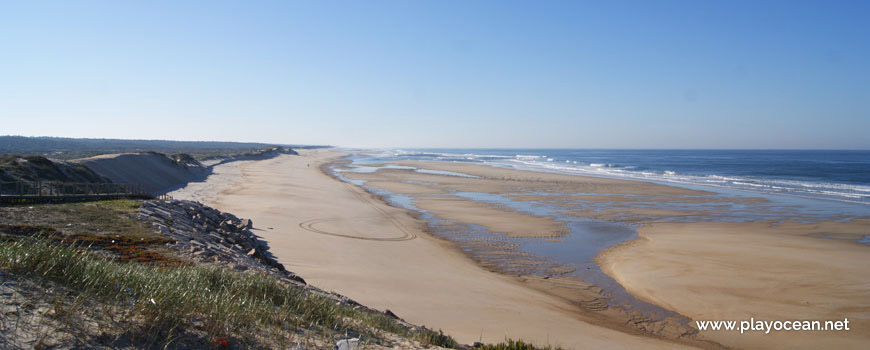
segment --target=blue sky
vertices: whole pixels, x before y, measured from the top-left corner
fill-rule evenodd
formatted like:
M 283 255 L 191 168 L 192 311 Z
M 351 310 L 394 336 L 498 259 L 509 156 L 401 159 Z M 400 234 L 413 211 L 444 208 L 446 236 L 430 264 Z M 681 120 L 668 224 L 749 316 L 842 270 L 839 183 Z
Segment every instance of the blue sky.
M 376 147 L 731 148 L 870 148 L 870 1 L 358 1 L 350 2 L 304 1 L 237 1 L 49 2 L 0 0 L 0 134 L 125 138 L 248 141 Z

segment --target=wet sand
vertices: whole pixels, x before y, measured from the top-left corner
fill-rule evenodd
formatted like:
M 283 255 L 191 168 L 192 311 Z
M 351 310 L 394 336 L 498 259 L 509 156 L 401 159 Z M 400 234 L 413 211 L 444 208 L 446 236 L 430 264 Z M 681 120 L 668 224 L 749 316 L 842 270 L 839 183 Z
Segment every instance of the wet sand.
M 256 233 L 266 240 L 279 261 L 314 285 L 346 295 L 368 306 L 392 311 L 409 322 L 443 330 L 464 343 L 502 341 L 507 337 L 560 345 L 566 348 L 627 349 L 669 349 L 686 347 L 670 341 L 647 336 L 633 329 L 618 330 L 599 316 L 584 313 L 568 298 L 534 287 L 534 279 L 503 275 L 484 269 L 450 242 L 438 239 L 426 233 L 424 224 L 407 211 L 389 206 L 360 188 L 337 180 L 320 171 L 320 165 L 337 159 L 340 154 L 327 150 L 302 151 L 302 156 L 280 156 L 271 160 L 235 162 L 219 166 L 216 173 L 203 183 L 194 183 L 171 194 L 177 198 L 199 200 L 209 205 L 253 220 Z M 582 286 L 568 290 L 582 290 L 590 286 Z
M 544 203 L 561 208 L 563 215 L 642 225 L 639 238 L 609 249 L 596 259 L 602 269 L 638 298 L 696 320 L 742 320 L 750 318 L 772 320 L 841 320 L 848 317 L 853 326 L 850 332 L 777 332 L 770 334 L 709 331 L 687 334 L 659 329 L 657 324 L 645 324 L 638 328 L 660 336 L 714 343 L 736 348 L 865 348 L 870 342 L 868 322 L 870 316 L 870 266 L 865 263 L 870 247 L 854 242 L 870 233 L 870 222 L 863 220 L 844 221 L 837 217 L 825 218 L 807 216 L 795 208 L 773 205 L 763 198 L 727 196 L 651 183 L 503 169 L 471 164 L 405 161 L 391 164 L 471 175 L 475 178 L 429 174 L 406 169 L 383 169 L 373 173 L 342 173 L 348 178 L 368 181 L 367 185 L 425 199 L 421 205 L 438 217 L 480 224 L 493 220 L 503 225 L 506 220 L 514 221 L 518 212 L 492 205 L 486 210 L 503 212 L 497 215 L 466 210 L 471 205 L 449 193 L 464 192 L 504 194 L 518 201 Z M 575 302 L 581 312 L 631 324 L 634 315 L 614 313 L 591 297 L 596 286 L 570 279 L 544 279 L 539 276 L 521 276 L 533 288 Z M 518 265 L 531 264 L 521 255 L 509 256 L 510 249 L 490 244 L 492 250 L 501 250 Z M 481 261 L 482 265 L 494 271 L 505 271 L 503 259 L 494 262 Z M 440 197 L 444 205 L 436 206 L 426 202 Z M 566 285 L 581 286 L 565 290 Z
M 448 220 L 484 226 L 490 231 L 504 234 L 510 237 L 516 237 L 557 238 L 564 234 L 566 230 L 563 226 L 550 218 L 519 213 L 514 211 L 497 208 L 474 201 L 454 198 L 432 197 L 419 199 L 415 202 L 417 207 L 432 213 Z

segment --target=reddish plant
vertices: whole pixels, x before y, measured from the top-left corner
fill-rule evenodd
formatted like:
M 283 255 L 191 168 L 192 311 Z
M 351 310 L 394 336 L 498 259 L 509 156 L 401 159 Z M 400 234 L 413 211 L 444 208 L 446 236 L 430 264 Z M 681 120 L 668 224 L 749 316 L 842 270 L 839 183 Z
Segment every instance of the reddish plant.
M 217 337 L 219 338 L 215 338 L 212 342 L 218 350 L 226 350 L 230 349 L 230 345 L 228 341 L 221 337 Z

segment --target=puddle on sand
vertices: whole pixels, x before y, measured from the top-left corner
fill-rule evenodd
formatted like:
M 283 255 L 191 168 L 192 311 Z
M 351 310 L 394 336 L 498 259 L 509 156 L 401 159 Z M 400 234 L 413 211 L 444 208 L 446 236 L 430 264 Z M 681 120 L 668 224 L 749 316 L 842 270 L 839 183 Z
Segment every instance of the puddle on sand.
M 599 268 L 594 259 L 602 250 L 637 237 L 636 227 L 629 224 L 580 217 L 575 211 L 585 210 L 592 213 L 625 211 L 627 213 L 601 218 L 616 221 L 626 218 L 641 218 L 640 222 L 647 221 L 693 222 L 702 221 L 733 222 L 791 220 L 806 222 L 817 220 L 848 220 L 855 213 L 833 210 L 821 210 L 798 201 L 779 201 L 772 197 L 764 197 L 770 201 L 759 201 L 744 194 L 719 191 L 713 195 L 683 196 L 681 200 L 663 200 L 662 196 L 624 194 L 523 192 L 501 194 L 447 191 L 445 195 L 485 203 L 532 215 L 550 217 L 564 225 L 568 229 L 564 236 L 556 238 L 516 238 L 488 231 L 487 227 L 446 220 L 416 207 L 414 195 L 397 194 L 369 186 L 363 180 L 351 180 L 341 176 L 341 172 L 356 172 L 373 173 L 380 169 L 405 169 L 417 172 L 452 176 L 475 177 L 467 174 L 435 171 L 375 162 L 363 157 L 350 156 L 350 169 L 332 171 L 338 179 L 357 185 L 382 198 L 391 205 L 416 212 L 427 223 L 433 235 L 452 241 L 462 250 L 484 266 L 511 275 L 527 275 L 543 277 L 573 276 L 601 288 L 610 305 L 636 312 L 655 320 L 673 318 L 686 322 L 685 318 L 656 305 L 638 300 Z M 692 215 L 642 214 L 644 209 L 692 213 Z M 570 196 L 614 197 L 614 201 L 606 200 L 584 200 Z M 853 241 L 870 246 L 870 234 Z M 409 180 L 408 183 L 431 185 L 435 184 Z M 631 213 L 631 209 L 641 209 L 636 213 Z M 538 201 L 532 196 L 541 196 Z M 639 222 L 627 220 L 622 222 Z
M 637 233 L 631 226 L 605 221 L 573 217 L 560 214 L 563 208 L 539 202 L 513 200 L 505 196 L 497 194 L 469 192 L 452 192 L 447 195 L 491 204 L 500 205 L 522 213 L 551 217 L 564 224 L 568 230 L 564 236 L 557 238 L 518 238 L 492 232 L 483 226 L 463 223 L 440 218 L 427 211 L 416 207 L 413 196 L 394 193 L 367 185 L 365 180 L 352 180 L 342 176 L 341 172 L 354 172 L 353 170 L 333 171 L 333 175 L 340 180 L 357 185 L 382 198 L 390 205 L 419 213 L 419 217 L 426 222 L 434 235 L 451 241 L 477 261 L 509 274 L 526 275 L 545 277 L 573 276 L 602 289 L 602 294 L 608 297 L 609 306 L 623 307 L 642 314 L 653 319 L 661 319 L 680 316 L 659 306 L 638 300 L 625 290 L 621 285 L 604 273 L 594 261 L 595 256 L 603 249 L 637 237 Z M 362 172 L 369 172 L 369 167 L 363 166 Z
M 479 178 L 478 176 L 456 172 L 439 170 L 423 169 L 407 166 L 392 164 L 386 164 L 381 166 L 351 165 L 351 169 L 334 169 L 335 172 L 369 173 L 373 173 L 379 170 L 384 169 L 412 170 L 419 173 L 453 176 L 471 178 Z
M 474 233 L 492 239 L 497 236 L 521 252 L 550 261 L 558 265 L 570 267 L 571 272 L 565 274 L 577 277 L 586 282 L 600 287 L 605 295 L 609 297 L 609 306 L 626 305 L 648 316 L 662 318 L 676 315 L 656 305 L 638 300 L 624 289 L 621 285 L 601 270 L 594 259 L 602 250 L 637 237 L 637 233 L 633 227 L 623 224 L 563 215 L 561 207 L 536 201 L 517 201 L 499 194 L 466 192 L 454 192 L 449 195 L 472 200 L 506 207 L 519 212 L 539 216 L 548 216 L 564 224 L 568 230 L 565 235 L 556 239 L 528 238 L 515 238 L 494 234 L 483 229 Z

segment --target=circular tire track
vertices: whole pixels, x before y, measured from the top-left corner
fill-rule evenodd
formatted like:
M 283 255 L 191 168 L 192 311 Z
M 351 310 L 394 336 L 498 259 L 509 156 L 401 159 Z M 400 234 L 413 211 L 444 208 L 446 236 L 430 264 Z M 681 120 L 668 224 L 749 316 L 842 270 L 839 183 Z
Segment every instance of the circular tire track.
M 417 238 L 417 235 L 412 231 L 408 229 L 398 220 L 394 218 L 388 213 L 381 208 L 369 198 L 357 192 L 352 185 L 343 182 L 347 190 L 351 192 L 357 199 L 373 208 L 379 215 L 387 220 L 402 232 L 404 236 L 398 237 L 389 237 L 385 238 L 369 237 L 362 237 L 339 233 L 326 231 L 316 228 L 315 225 L 325 222 L 341 220 L 344 218 L 337 217 L 323 218 L 309 220 L 299 223 L 299 227 L 305 230 L 316 233 L 321 234 L 339 237 L 372 241 L 405 241 Z

